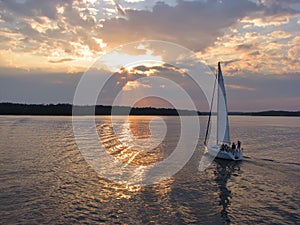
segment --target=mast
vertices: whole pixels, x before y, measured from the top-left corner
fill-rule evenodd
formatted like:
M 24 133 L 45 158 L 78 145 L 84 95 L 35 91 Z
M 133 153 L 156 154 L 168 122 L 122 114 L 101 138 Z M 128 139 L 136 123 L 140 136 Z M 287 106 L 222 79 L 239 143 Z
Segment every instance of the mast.
M 219 119 L 218 121 L 219 115 L 219 91 L 220 93 L 219 86 L 219 76 L 221 67 L 220 66 L 220 62 L 218 62 L 218 66 L 217 75 L 216 74 L 217 78 L 216 78 L 218 83 L 217 92 L 217 132 L 216 145 L 218 145 L 219 141 Z

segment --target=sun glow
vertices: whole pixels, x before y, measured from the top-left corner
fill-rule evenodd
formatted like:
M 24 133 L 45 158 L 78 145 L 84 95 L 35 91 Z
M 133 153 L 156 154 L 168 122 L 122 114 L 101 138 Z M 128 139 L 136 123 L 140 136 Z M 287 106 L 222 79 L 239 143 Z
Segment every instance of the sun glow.
M 135 55 L 137 54 L 131 54 L 124 52 L 119 52 L 115 51 L 111 53 L 107 54 L 106 54 L 104 58 L 100 59 L 96 66 L 104 67 L 105 68 L 115 72 L 121 70 L 119 69 L 124 68 L 129 71 L 134 69 L 134 67 L 141 65 L 148 67 L 158 66 L 162 66 L 163 64 L 162 58 L 161 56 L 153 55 L 151 51 L 147 50 L 144 54 L 140 55 L 142 54 Z

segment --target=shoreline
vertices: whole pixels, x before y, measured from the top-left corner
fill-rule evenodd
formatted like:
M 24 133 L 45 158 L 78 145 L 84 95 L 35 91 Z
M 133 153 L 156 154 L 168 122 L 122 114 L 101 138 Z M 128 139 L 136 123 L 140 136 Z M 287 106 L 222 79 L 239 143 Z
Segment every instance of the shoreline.
M 46 105 L 42 104 L 32 104 L 10 103 L 0 103 L 0 115 L 23 116 L 95 116 L 110 116 L 111 112 L 112 106 L 105 106 L 101 105 L 93 106 L 74 106 L 70 104 L 50 104 Z M 114 113 L 114 116 L 126 116 L 130 111 L 129 115 L 136 116 L 180 116 L 196 116 L 194 115 L 203 116 L 208 116 L 210 112 L 197 112 L 190 110 L 183 110 L 185 109 L 178 110 L 170 108 L 158 108 L 150 107 L 138 108 L 136 107 L 132 108 L 125 106 L 115 106 L 116 113 Z M 253 112 L 228 112 L 228 116 L 259 116 L 292 117 L 300 117 L 300 111 L 269 110 L 265 111 Z M 76 115 L 73 115 L 73 109 L 77 109 L 81 113 L 76 113 Z
M 9 103 L 0 103 L 0 115 L 25 116 L 25 115 L 32 116 L 73 116 L 73 105 L 69 104 L 50 104 L 46 105 L 42 104 L 31 104 Z M 150 107 L 138 108 L 136 107 L 132 108 L 125 106 L 115 106 L 114 109 L 115 110 L 114 115 L 117 116 L 121 116 L 128 115 L 128 111 L 133 116 L 180 116 L 195 116 L 196 113 L 199 116 L 208 116 L 210 112 L 197 112 L 190 110 L 178 110 L 170 108 L 158 108 Z M 258 116 L 291 117 L 300 117 L 300 111 L 269 110 L 268 111 L 248 112 L 229 112 L 228 115 L 231 116 Z M 101 116 L 110 116 L 111 112 L 112 106 L 96 105 L 98 106 L 74 106 L 75 109 L 80 110 L 80 114 L 76 114 L 75 116 L 94 116 L 92 115 Z

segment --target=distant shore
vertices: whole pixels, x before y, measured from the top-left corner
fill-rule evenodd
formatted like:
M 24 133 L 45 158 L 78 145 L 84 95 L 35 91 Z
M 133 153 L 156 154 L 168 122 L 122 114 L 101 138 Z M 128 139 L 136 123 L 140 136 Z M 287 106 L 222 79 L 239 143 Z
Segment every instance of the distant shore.
M 0 103 L 0 115 L 29 115 L 70 116 L 72 115 L 73 105 L 69 104 L 30 104 L 8 103 Z M 197 113 L 197 115 L 209 115 L 209 112 L 197 112 L 189 110 L 178 110 L 170 108 L 155 108 L 151 107 L 139 108 L 132 108 L 124 106 L 115 106 L 113 113 L 115 115 L 128 115 L 128 111 L 132 115 L 158 115 L 163 116 L 194 115 Z M 229 115 L 244 116 L 275 116 L 300 117 L 300 111 L 288 111 L 268 110 L 270 111 L 252 112 L 229 112 Z M 98 106 L 73 106 L 79 112 L 75 115 L 111 115 L 112 106 L 96 105 Z

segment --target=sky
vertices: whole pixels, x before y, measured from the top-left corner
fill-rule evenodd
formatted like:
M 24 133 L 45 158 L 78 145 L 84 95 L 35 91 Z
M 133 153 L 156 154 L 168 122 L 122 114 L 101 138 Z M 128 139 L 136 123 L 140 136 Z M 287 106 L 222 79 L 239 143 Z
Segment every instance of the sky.
M 139 94 L 141 97 L 147 90 L 164 89 L 172 91 L 168 85 L 161 83 L 154 87 L 152 83 L 136 78 L 162 77 L 173 80 L 183 87 L 191 97 L 199 110 L 208 111 L 208 105 L 203 99 L 199 90 L 188 77 L 187 71 L 165 63 L 173 57 L 181 58 L 173 51 L 160 51 L 141 41 L 154 40 L 176 44 L 191 51 L 195 54 L 193 59 L 185 58 L 185 64 L 189 64 L 195 60 L 201 61 L 214 70 L 218 61 L 222 62 L 223 73 L 226 86 L 229 111 L 294 110 L 300 110 L 300 2 L 296 0 L 171 0 L 164 1 L 148 0 L 0 0 L 0 102 L 35 103 L 72 103 L 77 85 L 84 73 L 92 68 L 98 60 L 110 54 L 111 58 L 98 69 L 98 77 L 107 72 L 113 74 L 106 87 L 106 96 L 98 103 L 110 105 L 121 89 L 128 97 Z M 169 107 L 168 102 L 155 98 L 145 98 L 135 105 L 142 106 Z M 116 50 L 130 43 L 139 43 L 132 49 L 123 52 Z M 135 62 L 134 66 L 122 65 L 129 60 Z M 149 59 L 152 63 L 136 62 L 141 59 Z M 186 101 L 178 96 L 178 101 Z

